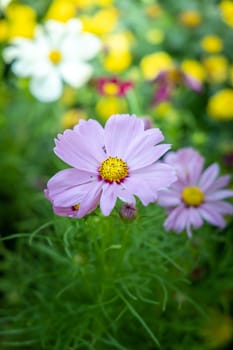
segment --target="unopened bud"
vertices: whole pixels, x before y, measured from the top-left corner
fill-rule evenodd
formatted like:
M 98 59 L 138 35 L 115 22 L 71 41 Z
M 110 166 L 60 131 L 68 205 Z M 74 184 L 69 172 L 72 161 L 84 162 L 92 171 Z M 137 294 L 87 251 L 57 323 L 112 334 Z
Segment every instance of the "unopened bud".
M 144 124 L 144 130 L 147 130 L 153 128 L 153 123 L 152 119 L 148 116 L 144 116 L 140 118 L 143 120 Z
M 120 217 L 124 220 L 127 221 L 132 221 L 136 219 L 137 217 L 138 211 L 135 205 L 133 204 L 132 204 L 127 203 L 123 204 L 119 212 Z

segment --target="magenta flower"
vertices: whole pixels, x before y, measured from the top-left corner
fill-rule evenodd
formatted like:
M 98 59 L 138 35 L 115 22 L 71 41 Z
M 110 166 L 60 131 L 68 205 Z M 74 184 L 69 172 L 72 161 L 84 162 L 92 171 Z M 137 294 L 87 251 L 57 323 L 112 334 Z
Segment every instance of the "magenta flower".
M 171 146 L 167 144 L 156 145 L 164 139 L 160 129 L 144 130 L 144 122 L 134 115 L 113 115 L 108 120 L 104 128 L 95 120 L 82 121 L 72 130 L 66 130 L 63 134 L 59 134 L 55 142 L 56 146 L 54 150 L 57 156 L 74 168 L 62 170 L 49 180 L 45 192 L 46 197 L 52 202 L 54 211 L 57 215 L 81 218 L 91 212 L 100 204 L 100 209 L 105 216 L 110 214 L 118 198 L 124 202 L 135 204 L 135 195 L 139 198 L 144 205 L 157 200 L 157 192 L 167 187 L 176 180 L 175 172 L 172 166 L 158 161 L 160 157 L 166 153 Z
M 225 198 L 233 196 L 233 191 L 224 188 L 229 182 L 230 178 L 227 174 L 218 178 L 219 170 L 218 164 L 213 164 L 203 171 L 204 158 L 197 152 L 191 148 L 184 148 L 176 152 L 169 152 L 165 158 L 165 162 L 176 168 L 178 180 L 172 184 L 169 189 L 162 190 L 159 194 L 159 204 L 168 209 L 168 216 L 164 224 L 165 228 L 179 233 L 186 229 L 188 236 L 192 237 L 191 227 L 200 228 L 203 224 L 204 220 L 215 226 L 222 228 L 225 226 L 224 214 L 233 214 L 233 206 L 225 201 Z
M 175 91 L 176 87 L 180 85 L 183 85 L 194 91 L 199 92 L 203 91 L 202 90 L 202 84 L 196 79 L 195 79 L 182 71 L 179 67 L 174 67 L 169 69 L 161 71 L 158 75 L 153 81 L 157 84 L 157 89 L 153 98 L 152 104 L 157 104 L 167 100 L 170 100 L 174 91 Z
M 116 96 L 121 97 L 126 95 L 127 91 L 133 87 L 133 83 L 130 81 L 122 81 L 117 78 L 113 77 L 102 77 L 97 80 L 97 90 L 101 95 L 108 96 Z

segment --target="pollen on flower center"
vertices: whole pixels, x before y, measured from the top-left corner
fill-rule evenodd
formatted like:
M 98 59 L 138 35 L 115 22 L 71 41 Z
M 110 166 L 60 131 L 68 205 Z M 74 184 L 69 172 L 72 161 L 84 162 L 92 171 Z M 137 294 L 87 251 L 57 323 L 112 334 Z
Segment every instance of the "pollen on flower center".
M 186 205 L 191 206 L 198 206 L 203 203 L 205 198 L 203 193 L 201 189 L 199 187 L 191 186 L 189 187 L 185 187 L 183 190 L 181 195 L 182 199 Z
M 50 54 L 48 55 L 51 62 L 55 64 L 58 64 L 62 59 L 62 55 L 60 51 L 58 50 L 52 50 L 48 53 Z
M 126 162 L 121 159 L 117 157 L 109 157 L 102 162 L 101 163 L 99 169 L 98 168 L 99 174 L 101 179 L 107 181 L 105 182 L 113 183 L 111 182 L 121 183 L 128 175 L 128 167 Z
M 74 211 L 78 211 L 80 207 L 80 204 L 78 203 L 74 205 L 73 204 L 72 209 Z
M 117 95 L 119 91 L 119 87 L 117 86 L 118 85 L 112 82 L 107 82 L 109 83 L 105 83 L 103 89 L 104 89 L 104 93 L 107 95 Z

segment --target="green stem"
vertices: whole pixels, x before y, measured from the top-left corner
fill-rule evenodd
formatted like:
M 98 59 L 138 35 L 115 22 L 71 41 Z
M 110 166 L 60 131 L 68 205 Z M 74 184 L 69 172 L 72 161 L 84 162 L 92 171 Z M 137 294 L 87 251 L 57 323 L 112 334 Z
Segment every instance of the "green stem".
M 128 104 L 129 110 L 131 114 L 136 114 L 138 116 L 142 116 L 143 114 L 140 107 L 138 99 L 134 91 L 133 90 L 129 90 L 126 95 L 126 99 Z

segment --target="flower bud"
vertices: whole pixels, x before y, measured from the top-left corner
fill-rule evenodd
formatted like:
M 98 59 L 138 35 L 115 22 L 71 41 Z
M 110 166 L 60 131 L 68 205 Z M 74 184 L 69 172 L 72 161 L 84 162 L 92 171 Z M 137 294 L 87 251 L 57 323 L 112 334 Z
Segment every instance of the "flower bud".
M 127 221 L 132 221 L 136 219 L 137 217 L 138 211 L 135 205 L 133 204 L 132 204 L 127 203 L 123 204 L 119 212 L 120 217 L 124 220 Z

